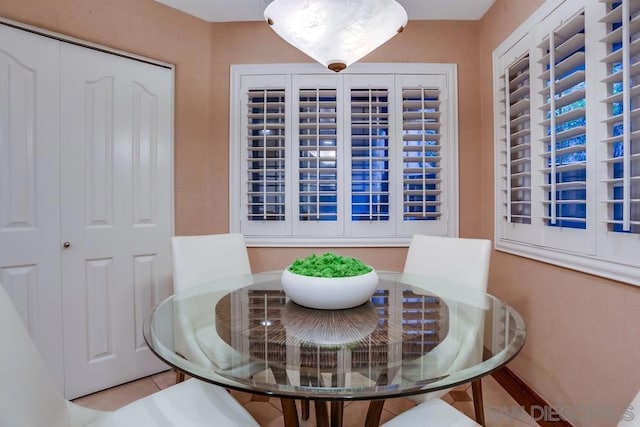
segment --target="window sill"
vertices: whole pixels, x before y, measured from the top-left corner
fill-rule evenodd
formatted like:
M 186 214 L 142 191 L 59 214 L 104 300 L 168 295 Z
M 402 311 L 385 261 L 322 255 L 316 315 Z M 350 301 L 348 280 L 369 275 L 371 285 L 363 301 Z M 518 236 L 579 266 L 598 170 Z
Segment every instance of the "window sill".
M 408 247 L 411 240 L 411 236 L 405 237 L 354 238 L 320 237 L 275 237 L 271 236 L 267 237 L 262 237 L 245 235 L 245 240 L 248 247 Z
M 589 274 L 637 286 L 640 286 L 640 267 L 617 263 L 593 256 L 561 251 L 545 247 L 524 244 L 519 242 L 502 239 L 496 241 L 496 250 L 524 257 Z

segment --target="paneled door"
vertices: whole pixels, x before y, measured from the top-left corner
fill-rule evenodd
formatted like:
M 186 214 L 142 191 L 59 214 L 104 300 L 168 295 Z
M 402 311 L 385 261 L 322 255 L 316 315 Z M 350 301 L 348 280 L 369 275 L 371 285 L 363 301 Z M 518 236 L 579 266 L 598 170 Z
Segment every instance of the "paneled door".
M 62 302 L 59 229 L 60 223 L 59 194 L 59 117 L 58 110 L 59 88 L 59 42 L 0 25 L 0 284 L 5 287 L 18 309 L 38 349 L 45 357 L 47 367 L 62 390 L 64 384 L 63 365 Z M 4 343 L 2 351 L 9 351 Z
M 142 321 L 154 305 L 171 294 L 169 240 L 172 232 L 171 207 L 172 202 L 171 105 L 172 72 L 165 68 L 68 44 L 61 44 L 61 218 L 63 297 L 63 320 L 65 339 L 65 388 L 67 396 L 78 396 L 157 372 L 163 366 L 147 347 L 142 336 Z
M 172 234 L 172 69 L 60 41 L 0 25 L 0 283 L 9 290 L 53 376 L 69 399 L 167 369 L 147 348 L 142 337 L 142 320 L 155 304 L 171 293 L 171 271 L 169 239 Z

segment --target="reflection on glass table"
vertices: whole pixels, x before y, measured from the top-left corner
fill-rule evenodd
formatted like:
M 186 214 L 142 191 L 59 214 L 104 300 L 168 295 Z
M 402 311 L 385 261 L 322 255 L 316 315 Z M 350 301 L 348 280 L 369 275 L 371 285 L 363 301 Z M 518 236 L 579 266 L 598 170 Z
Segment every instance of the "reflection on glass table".
M 144 322 L 144 337 L 157 356 L 187 374 L 228 388 L 281 398 L 286 426 L 298 426 L 298 417 L 294 401 L 300 399 L 314 401 L 318 425 L 342 425 L 342 402 L 354 400 L 370 400 L 365 425 L 378 425 L 385 399 L 431 392 L 474 381 L 509 362 L 523 347 L 526 334 L 524 322 L 514 309 L 488 294 L 477 292 L 443 280 L 401 273 L 381 272 L 378 289 L 369 302 L 361 306 L 343 310 L 321 310 L 305 308 L 290 301 L 282 289 L 279 271 L 236 277 L 204 284 L 188 291 L 174 295 L 157 306 Z M 211 360 L 225 360 L 224 366 L 215 365 Z M 331 414 L 327 412 L 326 401 L 331 403 Z M 229 345 L 216 345 L 221 340 Z

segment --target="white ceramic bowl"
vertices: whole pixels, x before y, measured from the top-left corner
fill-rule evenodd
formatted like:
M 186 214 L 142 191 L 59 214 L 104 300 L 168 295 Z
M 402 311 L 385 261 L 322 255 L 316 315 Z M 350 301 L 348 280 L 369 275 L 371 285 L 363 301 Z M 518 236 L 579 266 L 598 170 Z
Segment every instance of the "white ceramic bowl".
M 378 282 L 377 273 L 373 269 L 368 273 L 358 276 L 335 278 L 328 278 L 305 276 L 290 272 L 288 268 L 283 271 L 281 279 L 282 285 L 286 294 L 293 302 L 306 307 L 320 309 L 342 309 L 355 307 L 363 304 L 369 300 L 377 288 Z

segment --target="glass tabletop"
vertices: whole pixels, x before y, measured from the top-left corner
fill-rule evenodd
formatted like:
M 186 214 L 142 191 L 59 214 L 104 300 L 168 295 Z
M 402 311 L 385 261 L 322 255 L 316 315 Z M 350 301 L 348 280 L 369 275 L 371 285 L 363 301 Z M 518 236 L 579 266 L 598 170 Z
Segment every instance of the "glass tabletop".
M 382 399 L 430 392 L 468 382 L 485 375 L 509 362 L 523 347 L 526 335 L 525 325 L 520 315 L 511 307 L 489 294 L 474 291 L 442 279 L 392 272 L 379 272 L 378 289 L 367 303 L 355 308 L 340 310 L 320 310 L 303 307 L 292 302 L 282 290 L 279 271 L 237 277 L 206 283 L 175 295 L 160 303 L 144 321 L 144 338 L 154 353 L 169 364 L 190 375 L 228 388 L 285 398 L 327 400 L 365 400 Z

